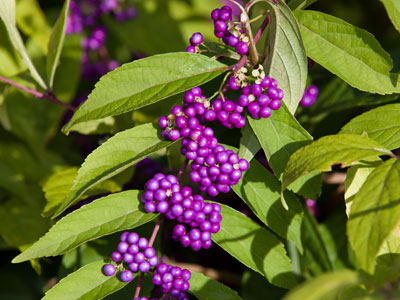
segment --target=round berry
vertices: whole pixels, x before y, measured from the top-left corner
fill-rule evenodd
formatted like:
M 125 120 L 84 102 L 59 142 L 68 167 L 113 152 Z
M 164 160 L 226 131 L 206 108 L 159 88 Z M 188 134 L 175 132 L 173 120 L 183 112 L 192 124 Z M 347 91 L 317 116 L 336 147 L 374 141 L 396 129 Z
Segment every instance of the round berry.
M 130 244 L 135 244 L 137 243 L 139 239 L 139 235 L 135 232 L 131 232 L 133 233 L 129 233 L 127 240 Z
M 236 51 L 241 55 L 246 55 L 248 52 L 248 47 L 247 43 L 243 42 L 238 42 L 236 46 Z
M 115 251 L 115 252 L 112 253 L 111 256 L 112 261 L 116 262 L 120 262 L 122 258 L 122 256 L 120 252 Z
M 128 270 L 124 270 L 121 274 L 120 277 L 121 281 L 125 282 L 129 282 L 132 281 L 134 276 L 133 275 L 132 271 Z
M 164 116 L 162 116 L 160 117 L 158 122 L 160 127 L 163 129 L 167 128 L 168 126 L 168 118 Z
M 273 101 L 272 101 L 269 107 L 273 110 L 276 110 L 280 108 L 281 106 L 281 101 L 279 100 L 275 100 Z
M 191 53 L 196 53 L 196 47 L 191 45 L 192 46 L 188 46 L 186 49 L 186 52 Z
M 195 46 L 200 45 L 203 41 L 203 37 L 201 33 L 197 32 L 198 33 L 194 33 L 190 39 L 190 42 L 192 46 Z
M 112 276 L 116 273 L 116 269 L 114 265 L 110 264 L 106 264 L 103 268 L 103 271 L 106 276 Z
M 227 24 L 223 21 L 221 20 L 219 20 L 214 23 L 214 27 L 216 32 L 222 32 L 222 33 L 226 31 L 227 27 Z M 246 45 L 247 47 L 247 44 Z

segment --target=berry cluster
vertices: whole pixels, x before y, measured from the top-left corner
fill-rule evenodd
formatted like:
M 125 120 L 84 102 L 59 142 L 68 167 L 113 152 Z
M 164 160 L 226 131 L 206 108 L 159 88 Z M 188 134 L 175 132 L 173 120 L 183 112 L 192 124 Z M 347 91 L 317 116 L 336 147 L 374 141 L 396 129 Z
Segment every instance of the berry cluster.
M 82 70 L 82 77 L 88 80 L 96 80 L 108 72 L 119 66 L 118 61 L 109 59 L 104 52 L 104 45 L 106 38 L 106 27 L 99 25 L 101 15 L 109 14 L 113 12 L 116 20 L 124 20 L 134 17 L 136 13 L 134 7 L 128 7 L 124 9 L 118 0 L 71 0 L 69 13 L 67 21 L 67 25 L 66 34 L 82 33 L 84 32 L 86 36 L 82 40 L 82 49 L 84 50 L 81 58 Z
M 197 32 L 192 35 L 189 41 L 190 41 L 190 47 L 189 45 L 186 49 L 186 52 L 193 53 L 199 53 L 199 49 L 198 47 L 203 41 L 203 37 L 201 33 Z
M 120 274 L 121 281 L 126 282 L 132 281 L 134 276 L 133 274 L 139 271 L 144 273 L 149 271 L 158 264 L 158 258 L 155 249 L 149 246 L 148 240 L 134 232 L 124 232 L 120 238 L 120 242 L 116 251 L 111 254 L 111 260 L 116 263 L 120 263 L 120 269 L 124 269 Z M 116 273 L 116 267 L 112 264 L 106 264 L 103 269 L 105 275 L 112 276 Z
M 220 193 L 226 193 L 230 191 L 230 186 L 237 184 L 242 176 L 242 173 L 248 169 L 249 165 L 248 161 L 244 159 L 240 159 L 238 155 L 231 150 L 226 150 L 222 145 L 218 145 L 204 159 L 200 160 L 196 159 L 191 165 L 192 171 L 190 174 L 190 179 L 194 182 L 199 182 L 201 191 L 206 192 L 211 196 L 216 196 Z
M 180 268 L 176 266 L 169 265 L 162 263 L 157 266 L 152 279 L 154 284 L 160 286 L 163 293 L 168 293 L 173 297 L 178 300 L 187 300 L 189 299 L 185 292 L 190 289 L 189 279 L 191 278 L 191 274 L 189 270 Z
M 230 46 L 235 48 L 237 52 L 241 55 L 247 55 L 249 48 L 248 44 L 250 39 L 244 34 L 240 24 L 235 24 L 232 20 L 232 8 L 228 6 L 224 6 L 219 9 L 214 9 L 211 14 L 211 17 L 214 22 L 214 33 L 217 38 L 221 38 L 224 43 Z
M 182 246 L 186 247 L 190 246 L 193 250 L 197 251 L 203 248 L 206 249 L 210 248 L 212 244 L 211 234 L 216 233 L 220 230 L 220 222 L 222 221 L 222 217 L 220 213 L 221 209 L 220 205 L 215 203 L 213 204 L 205 203 L 201 201 L 192 201 L 192 204 L 182 215 L 177 217 L 178 221 L 183 223 L 178 224 L 174 227 L 172 237 L 175 240 L 179 240 Z
M 255 83 L 250 84 L 240 80 L 241 76 L 236 74 L 237 77 L 232 77 L 229 83 L 229 87 L 234 90 L 239 90 L 240 86 L 243 86 L 242 90 L 237 102 L 241 107 L 246 108 L 251 117 L 255 119 L 263 118 L 267 118 L 271 115 L 272 111 L 280 108 L 282 103 L 281 102 L 284 95 L 282 90 L 278 88 L 277 81 L 273 78 L 266 76 L 263 71 L 253 70 L 253 73 L 258 75 Z M 259 70 L 263 69 L 260 65 Z
M 161 173 L 156 173 L 145 185 L 145 191 L 141 199 L 144 204 L 145 210 L 150 213 L 157 212 L 165 214 L 168 219 L 172 220 L 176 220 L 180 223 L 175 226 L 172 237 L 176 240 L 179 240 L 184 247 L 190 246 L 193 250 L 197 251 L 203 248 L 208 249 L 212 246 L 211 234 L 219 231 L 222 218 L 220 214 L 221 207 L 217 204 L 213 204 L 205 203 L 202 195 L 193 195 L 190 187 L 185 187 L 181 188 L 175 176 L 171 175 L 166 176 Z
M 310 85 L 305 91 L 302 98 L 300 102 L 300 105 L 304 107 L 308 107 L 312 105 L 316 100 L 317 97 L 319 93 L 318 87 L 317 87 L 314 85 Z
M 230 128 L 233 127 L 232 122 L 236 127 L 240 127 L 238 123 L 245 124 L 245 120 L 243 116 L 236 112 L 232 112 L 232 108 L 236 107 L 235 103 L 228 100 L 224 102 L 220 99 L 216 99 L 211 107 L 207 98 L 203 96 L 200 87 L 195 87 L 184 95 L 184 107 L 176 105 L 172 108 L 171 113 L 168 117 L 164 116 L 160 117 L 159 124 L 163 130 L 162 137 L 175 141 L 182 137 L 181 148 L 181 153 L 191 162 L 192 171 L 190 177 L 193 182 L 200 182 L 200 190 L 207 193 L 211 196 L 216 196 L 221 192 L 225 193 L 230 191 L 230 186 L 236 184 L 242 176 L 242 172 L 246 171 L 248 167 L 248 162 L 238 157 L 233 151 L 227 150 L 221 145 L 218 145 L 218 140 L 214 135 L 214 131 L 209 127 L 203 126 L 200 122 L 210 122 L 216 120 L 220 123 Z

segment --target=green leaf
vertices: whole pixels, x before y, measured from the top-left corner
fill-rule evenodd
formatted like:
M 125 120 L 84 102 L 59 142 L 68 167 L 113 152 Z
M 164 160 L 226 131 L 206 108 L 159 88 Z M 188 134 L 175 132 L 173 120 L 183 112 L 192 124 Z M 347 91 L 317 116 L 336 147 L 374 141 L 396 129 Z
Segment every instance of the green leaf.
M 37 71 L 28 55 L 23 42 L 19 33 L 16 26 L 16 17 L 15 0 L 2 0 L 0 3 L 0 17 L 3 21 L 5 25 L 8 32 L 9 37 L 13 45 L 16 50 L 20 55 L 28 68 L 33 78 L 43 89 L 47 89 L 47 87 L 43 80 Z
M 288 288 L 293 287 L 296 283 L 289 257 L 287 255 L 282 243 L 272 234 L 257 224 L 248 217 L 227 206 L 221 204 L 222 209 L 221 211 L 222 219 L 220 231 L 212 237 L 214 242 L 242 263 L 267 278 L 273 284 L 281 287 Z
M 303 236 L 303 243 L 305 248 L 305 252 L 311 252 L 308 254 L 311 254 L 314 262 L 320 266 L 322 270 L 327 271 L 332 271 L 334 268 L 333 263 L 330 258 L 328 252 L 327 248 L 322 237 L 322 233 L 318 227 L 315 219 L 308 209 L 304 209 L 304 217 L 302 230 Z
M 79 300 L 85 300 L 100 299 L 121 289 L 128 284 L 121 281 L 115 276 L 105 276 L 102 271 L 103 267 L 107 262 L 103 260 L 100 260 L 84 266 L 78 270 L 64 278 L 46 293 L 46 295 L 41 299 L 46 300 L 72 300 L 70 299 Z
M 62 204 L 69 193 L 70 190 L 78 173 L 78 167 L 69 167 L 71 168 L 64 169 L 57 172 L 48 178 L 43 187 L 43 192 L 45 193 L 45 197 L 47 201 L 46 205 L 42 213 L 42 216 L 49 216 L 55 213 L 58 207 Z M 102 182 L 94 187 L 90 189 L 84 194 L 82 198 L 109 192 L 111 193 L 120 192 L 122 188 L 119 184 L 111 180 L 107 180 Z
M 30 196 L 34 201 L 27 203 L 13 197 L 9 197 L 7 201 L 0 206 L 0 235 L 10 244 L 16 247 L 25 247 L 33 243 L 48 230 L 51 225 L 50 219 L 41 217 L 40 213 L 42 209 L 43 198 L 41 194 L 36 191 L 32 191 Z
M 239 148 L 238 154 L 240 158 L 245 159 L 246 159 L 249 163 L 261 148 L 261 146 L 258 140 L 258 139 L 254 133 L 248 122 L 246 122 L 246 124 L 241 131 L 240 147 Z
M 350 243 L 355 253 L 361 268 L 372 274 L 375 268 L 375 258 L 383 243 L 387 236 L 394 230 L 400 219 L 400 161 L 396 159 L 390 159 L 379 166 L 370 174 L 358 193 L 354 197 L 350 215 L 347 225 L 347 231 Z
M 271 1 L 266 2 L 271 9 L 270 20 L 268 28 L 268 40 L 266 48 L 266 58 L 264 64 L 266 74 L 274 78 L 279 82 L 279 86 L 284 92 L 284 96 L 283 100 L 293 115 L 303 95 L 307 78 L 307 59 L 300 33 L 296 20 L 290 8 L 281 0 L 278 5 Z
M 71 120 L 62 130 L 66 133 L 70 132 L 76 124 L 91 120 L 100 119 L 105 117 L 124 113 L 156 102 L 189 89 L 193 87 L 207 82 L 221 74 L 227 70 L 227 66 L 215 60 L 202 55 L 187 53 L 171 53 L 167 54 L 161 54 L 131 62 L 120 67 L 102 77 L 88 98 L 78 109 Z
M 284 105 L 278 110 L 273 112 L 271 116 L 267 119 L 262 119 L 256 120 L 249 117 L 248 121 L 251 126 L 261 145 L 268 160 L 269 164 L 277 176 L 281 177 L 285 167 L 290 157 L 295 151 L 311 142 L 313 138 L 297 121 L 290 113 Z M 321 189 L 321 179 L 318 174 L 313 174 L 308 177 L 298 181 L 295 185 L 289 187 L 289 189 L 306 197 L 316 199 L 320 193 Z
M 160 139 L 158 126 L 151 124 L 144 124 L 118 133 L 100 146 L 87 157 L 79 170 L 76 179 L 66 200 L 57 211 L 54 216 L 55 218 L 68 207 L 76 203 L 86 190 L 107 179 L 119 173 L 153 153 L 172 144 L 171 142 Z
M 400 31 L 400 5 L 399 1 L 395 0 L 380 0 L 383 4 L 395 28 L 399 31 Z
M 252 160 L 249 168 L 240 181 L 232 187 L 233 191 L 247 204 L 261 221 L 279 235 L 294 242 L 299 250 L 303 253 L 303 247 L 301 241 L 301 227 L 303 216 L 302 207 L 295 195 L 288 191 L 285 198 L 291 210 L 285 210 L 281 204 L 280 196 L 281 186 L 280 182 L 256 160 Z
M 16 22 L 19 29 L 26 35 L 33 38 L 33 39 L 37 44 L 40 48 L 43 54 L 47 54 L 47 45 L 49 41 L 50 31 L 49 27 L 47 23 L 46 18 L 37 0 L 18 0 L 16 3 Z
M 190 281 L 190 286 L 189 293 L 195 296 L 200 300 L 213 300 L 217 299 L 232 300 L 240 300 L 242 299 L 237 292 L 228 287 L 223 284 L 204 275 L 200 273 L 193 272 Z
M 282 189 L 283 190 L 300 177 L 319 171 L 330 171 L 333 164 L 339 164 L 343 167 L 347 166 L 353 162 L 370 157 L 374 157 L 382 155 L 391 155 L 392 153 L 376 142 L 367 137 L 351 134 L 337 134 L 323 137 L 316 141 L 296 151 L 290 158 L 282 177 L 283 182 Z
M 135 190 L 131 190 L 110 195 L 99 199 L 78 209 L 59 220 L 47 233 L 28 249 L 13 259 L 13 263 L 19 263 L 34 258 L 53 256 L 60 255 L 86 242 L 111 233 L 134 228 L 151 221 L 157 217 L 157 214 L 150 214 L 141 210 L 140 206 L 139 191 Z
M 290 157 L 295 151 L 311 142 L 313 138 L 297 121 L 290 113 L 284 105 L 278 110 L 273 112 L 269 118 L 256 120 L 250 117 L 247 118 L 263 149 L 271 167 L 279 178 L 280 178 Z
M 399 78 L 398 74 L 391 74 L 390 72 L 393 67 L 392 61 L 389 55 L 381 46 L 373 35 L 340 19 L 320 12 L 308 10 L 297 10 L 294 13 L 298 21 L 305 48 L 308 56 L 322 66 L 348 83 L 352 86 L 360 90 L 380 94 L 389 94 L 400 91 Z
M 66 24 L 69 8 L 70 0 L 65 0 L 63 8 L 58 18 L 51 34 L 50 39 L 48 46 L 48 52 L 46 60 L 47 81 L 50 89 L 52 89 L 54 77 L 61 53 L 63 47 L 66 29 Z
M 337 298 L 343 290 L 349 287 L 357 285 L 359 282 L 359 276 L 356 272 L 349 270 L 343 270 L 324 274 L 320 276 L 307 281 L 290 292 L 282 300 L 330 300 L 339 299 Z
M 347 133 L 360 134 L 367 133 L 368 137 L 376 141 L 386 148 L 390 150 L 396 149 L 400 147 L 400 103 L 390 104 L 373 109 L 358 116 L 353 119 L 344 126 L 340 132 L 343 133 Z
M 287 2 L 288 6 L 293 10 L 298 9 L 304 9 L 311 5 L 312 4 L 318 0 L 290 0 L 288 1 Z
M 346 213 L 349 217 L 350 214 L 352 202 L 355 196 L 358 192 L 370 174 L 382 161 L 380 158 L 374 158 L 368 159 L 358 162 L 350 167 L 347 171 L 346 179 L 344 183 L 345 187 L 345 194 L 344 194 L 346 206 Z
M 0 74 L 4 76 L 9 78 L 17 75 L 22 72 L 26 70 L 26 66 L 24 64 L 22 60 L 14 48 L 8 36 L 7 31 L 3 22 L 0 22 L 0 61 L 2 62 L 0 65 Z

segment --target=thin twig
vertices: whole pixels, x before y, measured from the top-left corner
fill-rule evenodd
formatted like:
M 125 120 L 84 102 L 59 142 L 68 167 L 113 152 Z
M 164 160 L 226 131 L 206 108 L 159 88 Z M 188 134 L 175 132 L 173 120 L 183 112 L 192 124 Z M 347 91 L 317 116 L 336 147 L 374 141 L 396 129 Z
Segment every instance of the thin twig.
M 41 99 L 45 99 L 57 104 L 63 106 L 69 110 L 73 111 L 77 110 L 74 107 L 68 104 L 63 102 L 55 97 L 55 96 L 52 92 L 48 92 L 47 94 L 42 93 L 32 89 L 25 87 L 21 85 L 2 76 L 0 76 L 0 80 L 6 83 L 19 89 L 35 96 L 36 98 Z
M 134 300 L 136 300 L 139 296 L 141 288 L 141 287 L 143 280 L 144 274 L 145 273 L 141 272 L 138 282 L 135 293 L 134 298 Z
M 180 170 L 179 171 L 177 178 L 177 179 L 179 182 L 182 177 L 188 165 L 189 161 L 187 158 L 186 158 Z
M 270 15 L 268 11 L 268 15 L 267 13 L 266 17 L 258 30 L 254 38 L 254 43 L 257 43 L 263 32 L 268 24 L 270 20 Z
M 148 247 L 152 247 L 159 231 L 162 220 L 162 219 L 163 218 L 159 217 L 156 224 L 154 228 L 148 244 Z M 141 272 L 135 292 L 134 299 L 134 300 L 139 297 L 140 292 L 142 283 L 143 281 L 144 274 L 145 273 Z

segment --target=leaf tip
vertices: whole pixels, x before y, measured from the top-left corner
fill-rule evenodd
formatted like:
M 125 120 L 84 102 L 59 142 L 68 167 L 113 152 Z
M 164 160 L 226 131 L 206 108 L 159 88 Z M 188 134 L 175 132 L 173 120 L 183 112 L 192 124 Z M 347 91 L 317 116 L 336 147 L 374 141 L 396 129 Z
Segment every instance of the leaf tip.
M 284 197 L 284 194 L 282 190 L 281 192 L 281 202 L 283 207 L 287 210 L 289 210 L 289 208 L 286 201 Z

